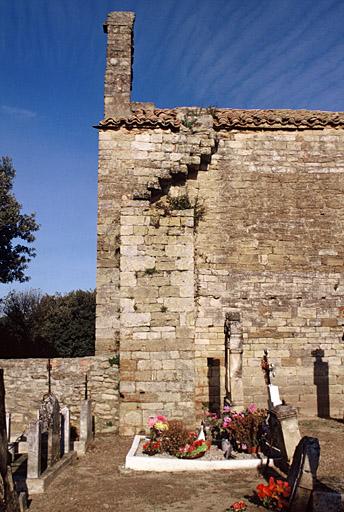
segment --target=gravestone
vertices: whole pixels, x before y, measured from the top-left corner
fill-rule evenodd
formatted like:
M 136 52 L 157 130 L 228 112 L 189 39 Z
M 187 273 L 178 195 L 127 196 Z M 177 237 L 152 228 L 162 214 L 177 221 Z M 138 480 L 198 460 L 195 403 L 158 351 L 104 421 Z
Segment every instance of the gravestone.
M 74 460 L 76 454 L 70 450 L 70 410 L 66 407 L 60 409 L 59 403 L 56 397 L 51 393 L 47 393 L 43 398 L 39 409 L 37 412 L 37 420 L 30 423 L 27 436 L 28 442 L 28 455 L 27 478 L 26 482 L 30 494 L 34 494 L 43 492 L 57 474 L 68 464 Z
M 80 414 L 80 431 L 79 440 L 74 442 L 74 448 L 78 455 L 83 455 L 86 453 L 87 447 L 90 442 L 93 438 L 93 429 L 92 406 L 92 402 L 90 399 L 82 400 Z
M 283 458 L 287 461 L 291 460 L 301 438 L 299 429 L 296 409 L 290 405 L 278 405 L 270 410 L 269 428 L 272 433 L 272 444 L 279 449 Z
M 61 455 L 60 450 L 61 422 L 59 402 L 53 393 L 48 393 L 43 398 L 39 412 L 39 417 L 42 427 L 42 434 L 47 434 L 47 466 L 51 466 L 59 460 Z
M 8 435 L 6 429 L 5 398 L 5 391 L 3 377 L 3 370 L 0 368 L 0 508 L 1 512 L 20 512 L 18 496 L 14 486 L 11 469 L 8 459 L 8 454 L 7 450 L 8 444 Z
M 320 447 L 318 439 L 306 436 L 301 439 L 294 453 L 293 460 L 288 475 L 288 482 L 291 488 L 291 493 L 289 501 L 289 512 L 307 512 L 311 504 L 311 498 L 316 482 L 316 475 L 319 463 L 320 453 Z
M 39 478 L 41 474 L 41 432 L 42 426 L 41 421 L 38 419 L 29 424 L 27 435 L 28 452 L 27 473 L 27 478 L 32 479 Z
M 271 445 L 279 450 L 285 462 L 290 461 L 301 438 L 298 425 L 297 412 L 295 408 L 290 405 L 283 404 L 280 398 L 278 386 L 272 384 L 272 378 L 275 377 L 275 367 L 269 360 L 269 352 L 265 348 L 263 357 L 261 361 L 261 367 L 264 373 L 264 377 L 268 390 L 269 417 L 270 441 Z

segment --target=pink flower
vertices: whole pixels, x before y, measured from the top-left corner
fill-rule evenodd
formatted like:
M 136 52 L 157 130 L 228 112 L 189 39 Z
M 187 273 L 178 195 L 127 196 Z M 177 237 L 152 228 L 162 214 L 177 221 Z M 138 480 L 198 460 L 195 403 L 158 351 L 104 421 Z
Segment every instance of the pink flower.
M 148 419 L 148 426 L 149 428 L 153 428 L 156 421 L 156 417 L 152 416 L 151 415 Z
M 224 416 L 223 423 L 223 428 L 227 428 L 230 424 L 232 421 L 232 419 L 230 417 L 226 416 L 225 418 Z
M 257 411 L 257 405 L 255 403 L 251 403 L 248 407 L 247 409 L 249 413 L 253 413 Z
M 166 417 L 162 415 L 157 415 L 156 417 L 156 421 L 159 422 L 166 423 L 167 421 L 167 417 Z
M 166 417 L 162 415 L 159 415 L 155 416 L 150 416 L 148 419 L 148 424 L 149 428 L 154 428 L 154 426 L 158 423 L 163 424 L 167 424 L 167 422 L 168 422 Z
M 225 413 L 229 413 L 231 411 L 231 407 L 227 405 L 226 404 L 223 408 L 223 412 Z

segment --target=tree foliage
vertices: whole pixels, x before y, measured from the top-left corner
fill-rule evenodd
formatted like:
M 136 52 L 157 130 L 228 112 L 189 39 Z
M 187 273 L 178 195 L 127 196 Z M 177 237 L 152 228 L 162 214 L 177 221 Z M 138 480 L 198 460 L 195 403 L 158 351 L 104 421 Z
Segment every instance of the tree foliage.
M 53 295 L 43 294 L 35 289 L 28 292 L 10 292 L 2 301 L 2 316 L 0 320 L 0 357 L 6 358 L 17 357 L 77 357 L 89 355 L 94 355 L 95 337 L 95 292 L 78 290 L 64 295 L 59 294 Z
M 30 279 L 24 274 L 29 262 L 35 255 L 35 248 L 27 246 L 35 240 L 33 233 L 38 230 L 39 226 L 36 222 L 34 214 L 22 214 L 21 211 L 22 206 L 17 200 L 12 192 L 15 170 L 13 166 L 12 161 L 9 157 L 2 157 L 0 160 L 0 283 L 6 283 L 16 281 L 24 282 Z

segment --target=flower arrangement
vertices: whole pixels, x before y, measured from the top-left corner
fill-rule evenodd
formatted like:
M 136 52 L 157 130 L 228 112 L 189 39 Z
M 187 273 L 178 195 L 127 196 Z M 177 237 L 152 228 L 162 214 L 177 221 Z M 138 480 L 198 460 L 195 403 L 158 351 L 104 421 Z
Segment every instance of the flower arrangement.
M 159 440 L 155 441 L 151 439 L 149 440 L 143 444 L 143 453 L 144 453 L 151 456 L 156 455 L 156 454 L 161 452 L 161 443 Z
M 239 512 L 243 512 L 247 511 L 247 506 L 245 502 L 241 500 L 241 501 L 234 502 L 226 511 L 226 512 L 230 512 L 234 511 Z
M 180 448 L 176 454 L 177 458 L 190 459 L 198 458 L 204 455 L 211 445 L 210 441 L 200 440 L 194 440 L 191 444 L 187 444 L 183 447 Z
M 157 415 L 155 416 L 150 416 L 148 419 L 148 426 L 150 429 L 150 438 L 154 440 L 157 440 L 161 435 L 161 434 L 169 429 L 169 426 L 168 421 L 166 417 L 162 415 Z
M 288 483 L 279 479 L 275 480 L 274 477 L 270 477 L 269 482 L 266 486 L 262 483 L 257 486 L 256 490 L 256 494 L 258 499 L 262 505 L 270 510 L 276 510 L 282 512 L 287 510 L 288 504 L 288 499 L 291 493 L 291 489 Z
M 265 434 L 265 422 L 267 415 L 267 411 L 263 409 L 258 409 L 256 404 L 251 404 L 242 412 L 238 412 L 226 405 L 221 414 L 211 413 L 207 412 L 204 420 L 207 430 L 211 432 L 211 437 L 217 441 L 224 438 L 229 439 L 235 449 L 239 451 L 244 450 L 250 450 L 253 448 L 258 447 Z
M 194 458 L 201 457 L 210 447 L 211 443 L 204 440 L 197 440 L 197 432 L 188 432 L 183 422 L 178 420 L 168 420 L 164 415 L 151 416 L 148 420 L 148 425 L 150 429 L 150 434 L 149 439 L 143 444 L 143 453 L 150 455 L 166 452 L 179 458 Z
M 179 449 L 183 447 L 190 442 L 190 435 L 182 421 L 178 420 L 170 420 L 168 423 L 168 429 L 162 432 L 160 439 L 161 439 L 162 451 L 166 452 L 173 456 L 176 455 Z

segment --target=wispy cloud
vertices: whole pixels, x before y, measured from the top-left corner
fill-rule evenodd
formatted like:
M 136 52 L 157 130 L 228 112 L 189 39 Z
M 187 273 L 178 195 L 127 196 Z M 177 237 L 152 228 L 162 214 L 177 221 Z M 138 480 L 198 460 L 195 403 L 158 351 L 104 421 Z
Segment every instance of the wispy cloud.
M 14 117 L 18 119 L 30 119 L 36 117 L 37 113 L 33 111 L 28 109 L 24 109 L 16 107 L 5 105 L 1 105 L 1 111 L 7 115 Z

